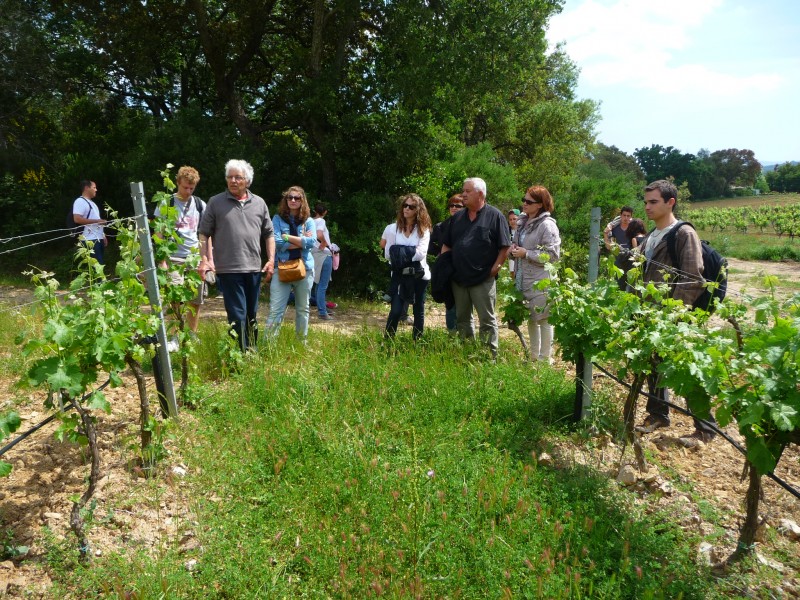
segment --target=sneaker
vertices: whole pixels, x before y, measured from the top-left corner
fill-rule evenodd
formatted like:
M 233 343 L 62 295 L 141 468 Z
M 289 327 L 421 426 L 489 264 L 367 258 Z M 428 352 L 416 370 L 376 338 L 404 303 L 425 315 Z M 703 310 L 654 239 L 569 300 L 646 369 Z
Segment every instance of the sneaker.
M 699 430 L 695 430 L 692 434 L 680 437 L 678 441 L 681 446 L 688 448 L 695 448 L 701 445 L 710 443 L 715 438 L 715 434 L 711 432 L 706 432 Z
M 670 420 L 663 417 L 652 415 L 647 415 L 647 416 L 641 425 L 634 428 L 638 433 L 651 433 L 660 428 L 665 428 L 670 426 Z
M 407 325 L 413 325 L 413 320 L 410 316 L 406 315 L 406 316 L 400 319 L 400 323 L 403 323 Z
M 328 314 L 322 315 L 324 314 L 320 314 L 318 315 L 320 320 L 329 321 L 330 321 L 334 320 L 332 315 Z
M 326 307 L 329 309 L 334 309 L 338 307 L 338 304 L 334 302 L 328 301 L 326 303 Z

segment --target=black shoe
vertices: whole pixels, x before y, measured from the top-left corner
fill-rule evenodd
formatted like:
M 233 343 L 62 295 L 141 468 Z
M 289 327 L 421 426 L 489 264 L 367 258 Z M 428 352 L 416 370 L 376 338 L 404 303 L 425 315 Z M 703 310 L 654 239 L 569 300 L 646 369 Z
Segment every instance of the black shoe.
M 665 428 L 670 426 L 670 422 L 669 419 L 663 417 L 652 415 L 647 415 L 647 416 L 641 425 L 634 428 L 638 433 L 651 433 L 660 428 Z
M 713 432 L 706 432 L 699 430 L 695 430 L 692 434 L 680 437 L 679 442 L 683 447 L 690 448 L 694 448 L 699 446 L 701 442 L 704 444 L 708 444 L 714 439 L 715 435 Z

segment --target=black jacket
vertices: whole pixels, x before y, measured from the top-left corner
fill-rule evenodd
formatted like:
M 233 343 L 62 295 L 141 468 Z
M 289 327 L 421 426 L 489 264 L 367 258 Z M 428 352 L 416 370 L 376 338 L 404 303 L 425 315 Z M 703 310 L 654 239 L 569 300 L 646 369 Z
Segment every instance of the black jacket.
M 452 252 L 446 252 L 438 256 L 431 270 L 431 294 L 434 301 L 445 304 L 446 308 L 451 308 L 455 303 L 452 288 L 451 281 L 454 270 Z

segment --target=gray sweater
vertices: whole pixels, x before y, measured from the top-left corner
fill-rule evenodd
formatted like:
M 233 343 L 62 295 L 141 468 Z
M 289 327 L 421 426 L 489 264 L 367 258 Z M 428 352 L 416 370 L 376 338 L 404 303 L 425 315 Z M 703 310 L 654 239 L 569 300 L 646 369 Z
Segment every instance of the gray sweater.
M 273 236 L 273 227 L 266 203 L 262 198 L 249 192 L 246 200 L 240 201 L 227 191 L 210 197 L 197 232 L 212 239 L 214 260 L 217 273 L 250 273 L 260 271 L 264 263 L 270 257 L 262 256 L 261 251 L 267 239 Z

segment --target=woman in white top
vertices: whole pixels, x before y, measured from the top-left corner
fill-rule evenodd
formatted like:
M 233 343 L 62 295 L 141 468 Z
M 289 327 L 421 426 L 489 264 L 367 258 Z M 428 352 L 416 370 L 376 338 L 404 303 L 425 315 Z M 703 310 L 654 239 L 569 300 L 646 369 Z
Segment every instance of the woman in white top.
M 400 198 L 396 222 L 385 229 L 381 242 L 386 258 L 391 262 L 392 272 L 389 293 L 391 297 L 391 308 L 387 319 L 386 334 L 393 337 L 402 314 L 404 301 L 412 302 L 414 319 L 412 333 L 415 340 L 421 336 L 424 328 L 424 306 L 427 288 L 431 275 L 426 259 L 432 226 L 430 217 L 422 198 L 416 194 L 407 194 Z
M 332 276 L 333 256 L 329 231 L 325 220 L 328 210 L 324 204 L 318 203 L 314 210 L 314 219 L 318 244 L 311 251 L 314 258 L 315 271 L 314 276 L 314 284 L 311 297 L 317 307 L 320 320 L 332 320 L 333 316 L 328 310 L 327 293 L 328 286 Z

